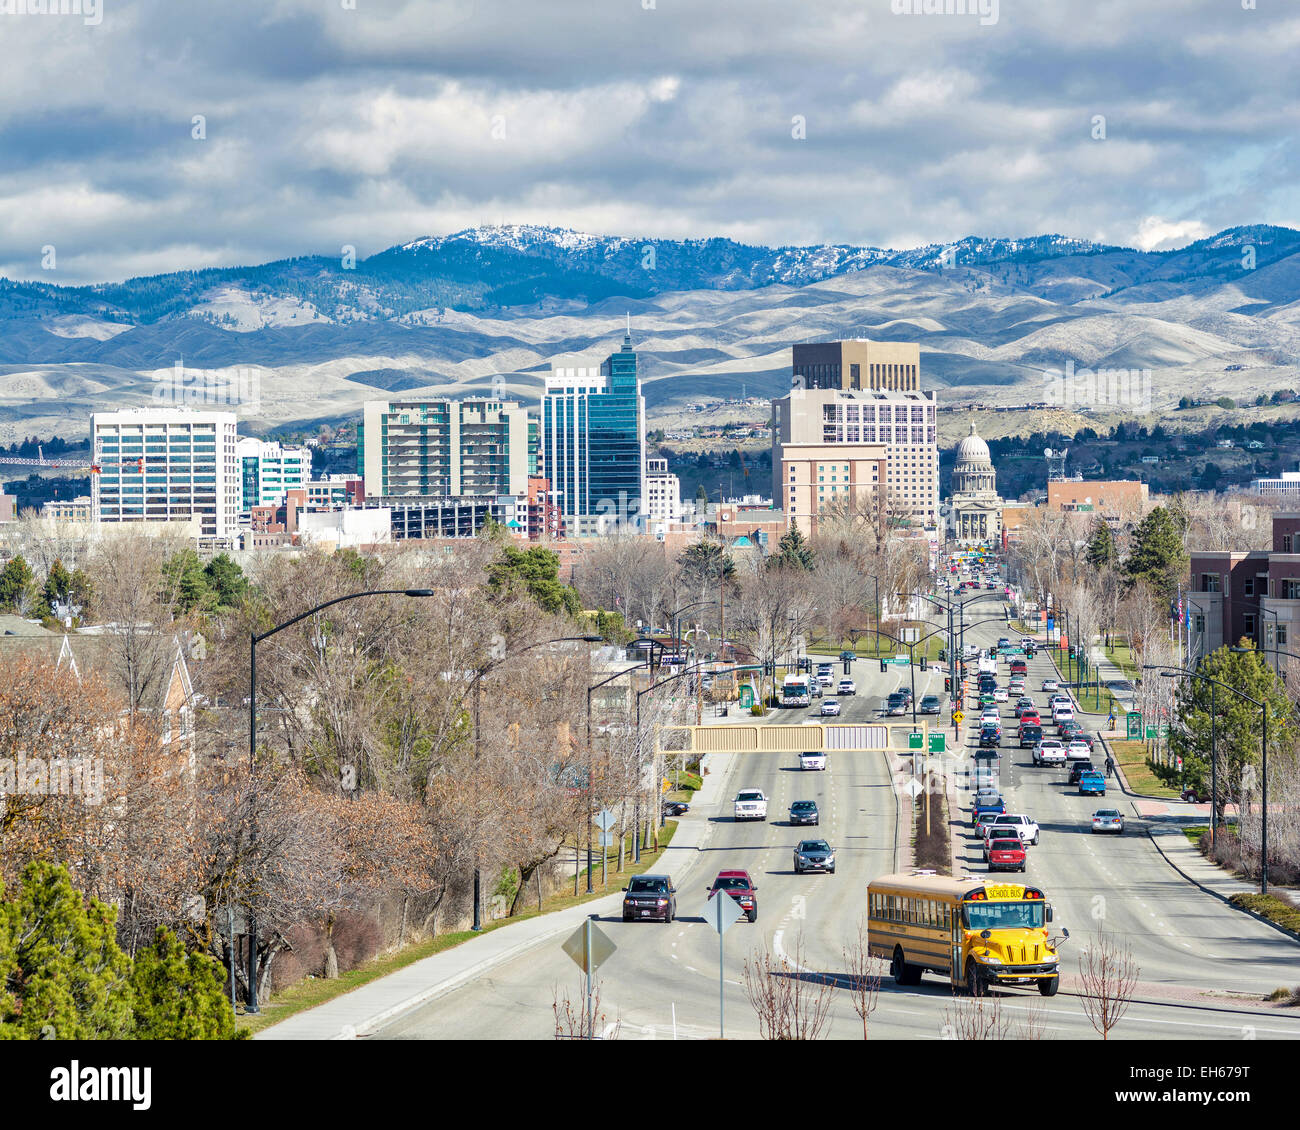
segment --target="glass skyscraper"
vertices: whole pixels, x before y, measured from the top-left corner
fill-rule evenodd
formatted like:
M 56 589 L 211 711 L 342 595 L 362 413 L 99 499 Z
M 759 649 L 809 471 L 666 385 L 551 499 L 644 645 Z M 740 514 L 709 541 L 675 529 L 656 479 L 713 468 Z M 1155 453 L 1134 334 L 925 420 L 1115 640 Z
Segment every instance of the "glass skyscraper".
M 575 533 L 611 524 L 638 524 L 644 511 L 645 407 L 639 388 L 636 353 L 628 333 L 619 352 L 611 354 L 599 368 L 554 366 L 541 401 L 541 439 L 542 473 L 549 478 L 559 506 Z

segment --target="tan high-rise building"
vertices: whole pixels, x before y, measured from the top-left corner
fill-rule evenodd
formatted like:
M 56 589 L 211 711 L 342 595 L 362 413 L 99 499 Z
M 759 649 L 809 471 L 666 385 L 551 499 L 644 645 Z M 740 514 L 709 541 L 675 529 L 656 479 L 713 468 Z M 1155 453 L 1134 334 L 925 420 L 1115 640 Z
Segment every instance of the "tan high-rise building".
M 793 372 L 795 388 L 857 390 L 917 391 L 919 387 L 919 343 L 874 342 L 864 338 L 842 341 L 793 345 Z
M 807 534 L 815 534 L 820 514 L 847 506 L 861 510 L 870 507 L 884 487 L 884 505 L 876 513 L 907 519 L 920 526 L 935 526 L 938 516 L 937 406 L 933 392 L 864 391 L 796 388 L 786 397 L 773 402 L 773 503 Z

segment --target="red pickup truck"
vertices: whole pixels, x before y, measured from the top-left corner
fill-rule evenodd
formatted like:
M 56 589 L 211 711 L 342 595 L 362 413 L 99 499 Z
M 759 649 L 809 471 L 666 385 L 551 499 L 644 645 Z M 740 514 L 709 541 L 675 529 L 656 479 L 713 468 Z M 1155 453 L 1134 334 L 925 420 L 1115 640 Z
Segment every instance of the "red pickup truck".
M 1027 854 L 1019 836 L 995 839 L 990 842 L 988 850 L 988 865 L 990 871 L 1001 870 L 1014 870 L 1025 871 Z

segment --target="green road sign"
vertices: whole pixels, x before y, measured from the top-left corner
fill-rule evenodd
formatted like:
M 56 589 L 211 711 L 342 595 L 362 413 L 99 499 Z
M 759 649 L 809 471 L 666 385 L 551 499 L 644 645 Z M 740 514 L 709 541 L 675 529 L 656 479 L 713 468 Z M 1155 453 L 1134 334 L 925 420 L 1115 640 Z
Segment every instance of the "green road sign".
M 897 655 L 890 657 L 886 657 L 884 661 L 886 664 L 901 665 L 910 665 L 910 657 L 905 655 Z
M 1145 727 L 1145 737 L 1149 740 L 1153 740 L 1157 738 L 1159 733 L 1158 728 L 1155 724 L 1148 723 Z
M 945 734 L 941 733 L 933 733 L 929 735 L 929 752 L 932 754 L 944 753 L 946 750 Z
M 1169 731 L 1169 723 L 1165 722 L 1161 722 L 1159 725 L 1159 736 L 1162 738 L 1167 738 Z
M 925 735 L 921 732 L 910 732 L 908 736 L 908 750 L 920 750 L 924 749 L 924 741 Z
M 1127 736 L 1128 740 L 1140 740 L 1143 733 L 1143 721 L 1141 712 L 1131 712 L 1126 715 L 1127 731 Z

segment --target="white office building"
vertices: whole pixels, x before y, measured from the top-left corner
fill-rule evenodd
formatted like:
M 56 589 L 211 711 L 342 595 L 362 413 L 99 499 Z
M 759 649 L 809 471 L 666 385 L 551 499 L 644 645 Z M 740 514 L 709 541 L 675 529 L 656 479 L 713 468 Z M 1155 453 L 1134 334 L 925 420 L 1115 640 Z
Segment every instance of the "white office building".
M 173 408 L 144 408 L 92 414 L 91 520 L 96 526 L 137 522 L 187 522 L 196 538 L 230 538 L 236 536 L 241 498 L 240 470 L 237 453 L 236 417 L 234 413 Z
M 682 509 L 680 494 L 680 481 L 677 475 L 668 472 L 668 461 L 664 458 L 649 458 L 646 462 L 645 485 L 645 507 L 648 521 L 652 524 L 662 522 L 677 522 L 681 520 Z
M 241 477 L 241 517 L 249 517 L 253 505 L 278 505 L 283 502 L 287 491 L 305 487 L 311 478 L 312 451 L 306 447 L 283 446 L 279 443 L 246 437 L 237 441 L 237 454 Z

